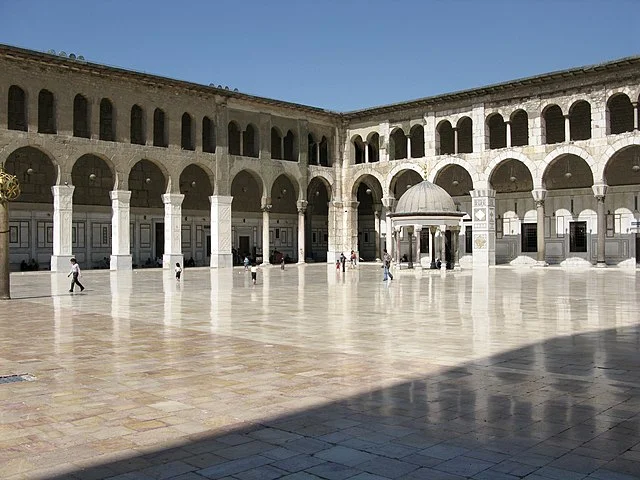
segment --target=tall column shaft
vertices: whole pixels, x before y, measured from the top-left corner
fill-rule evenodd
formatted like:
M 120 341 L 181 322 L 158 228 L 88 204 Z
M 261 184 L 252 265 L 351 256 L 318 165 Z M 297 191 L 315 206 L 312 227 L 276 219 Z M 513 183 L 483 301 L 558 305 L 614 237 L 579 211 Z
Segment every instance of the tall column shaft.
M 421 233 L 422 229 L 418 227 L 414 227 L 415 234 L 416 240 L 416 256 L 415 261 L 419 267 L 417 268 L 421 268 Z
M 182 224 L 181 217 L 181 206 L 184 199 L 184 194 L 163 194 L 162 199 L 165 206 L 164 225 L 164 245 L 163 268 L 172 270 L 177 262 L 184 266 L 182 250 L 181 231 Z
M 435 234 L 436 232 L 435 227 L 430 227 L 429 236 L 429 250 L 431 259 L 430 264 L 430 268 L 432 269 L 436 269 L 435 254 L 436 247 L 435 242 Z
M 474 267 L 495 266 L 495 190 L 488 188 L 480 188 L 471 191 L 472 201 L 472 210 L 471 214 L 473 223 L 473 263 Z
M 271 204 L 263 204 L 262 209 L 263 214 L 262 235 L 262 243 L 263 261 L 263 265 L 269 264 L 270 250 L 269 240 L 270 218 L 270 214 Z
M 308 202 L 304 200 L 297 202 L 298 218 L 298 263 L 300 264 L 305 263 L 306 252 L 305 221 L 305 212 L 307 208 Z
M 441 269 L 442 271 L 446 271 L 447 260 L 446 259 L 446 226 L 444 225 L 440 227 L 440 231 L 441 235 L 440 238 L 441 242 L 440 247 L 441 252 L 440 255 L 441 265 Z
M 132 270 L 132 257 L 130 247 L 130 205 L 131 191 L 116 190 L 110 192 L 112 204 L 112 252 L 110 260 L 110 266 L 111 270 Z
M 393 232 L 391 222 L 391 218 L 388 216 L 393 213 L 393 210 L 395 202 L 395 198 L 391 197 L 382 197 L 382 203 L 384 208 L 385 214 L 385 248 L 390 255 L 393 249 Z
M 9 256 L 9 203 L 6 201 L 0 201 L 0 300 L 10 299 L 10 280 L 9 265 L 10 261 Z
M 52 187 L 52 191 L 54 199 L 53 226 L 53 254 L 51 258 L 51 271 L 58 272 L 69 270 L 70 266 L 69 260 L 72 258 L 72 237 L 73 193 L 75 187 L 68 185 L 57 185 Z
M 634 130 L 638 130 L 639 126 L 638 125 L 638 102 L 632 102 L 633 106 L 633 116 Z
M 507 148 L 510 148 L 512 146 L 511 131 L 511 125 L 510 121 L 506 121 L 508 122 L 505 122 L 506 126 L 506 144 Z
M 458 129 L 456 128 L 453 129 L 454 137 L 454 154 L 458 154 L 459 150 L 458 141 Z
M 401 248 L 401 228 L 399 228 L 395 230 L 396 247 L 395 250 L 395 261 L 398 266 L 400 264 L 401 256 L 400 252 Z
M 608 187 L 604 184 L 594 184 L 592 189 L 597 200 L 597 267 L 606 267 L 605 250 L 606 225 L 605 208 L 605 195 Z
M 532 194 L 536 205 L 537 221 L 537 263 L 542 266 L 546 265 L 545 237 L 544 222 L 544 204 L 547 191 L 542 189 L 533 189 Z
M 370 162 L 369 155 L 368 143 L 366 142 L 364 142 L 364 161 L 365 163 L 369 163 Z
M 459 258 L 459 235 L 460 231 L 459 228 L 453 231 L 452 239 L 453 243 L 452 249 L 453 257 L 453 265 L 454 269 L 456 269 L 460 267 Z
M 565 115 L 564 120 L 565 118 L 565 124 L 564 122 L 565 130 L 565 141 L 567 141 L 567 142 L 571 140 L 570 121 L 570 119 L 569 115 Z
M 211 230 L 211 249 L 210 268 L 225 268 L 233 266 L 232 249 L 232 208 L 231 210 L 233 196 L 214 195 L 209 197 L 211 210 L 210 212 Z
M 377 206 L 374 205 L 374 222 L 375 236 L 374 240 L 375 246 L 375 257 L 376 261 L 380 261 L 382 257 L 381 252 L 380 240 L 381 238 L 381 220 L 380 218 L 381 210 L 379 205 Z
M 412 158 L 411 151 L 411 136 L 409 135 L 406 136 L 407 140 L 407 159 L 408 159 Z

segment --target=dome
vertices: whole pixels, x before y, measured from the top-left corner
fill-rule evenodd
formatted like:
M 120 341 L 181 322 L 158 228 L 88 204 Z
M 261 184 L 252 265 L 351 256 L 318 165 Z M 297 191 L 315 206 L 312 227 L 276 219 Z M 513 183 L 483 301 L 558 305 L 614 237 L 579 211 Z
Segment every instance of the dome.
M 399 199 L 395 210 L 394 215 L 425 214 L 441 214 L 458 213 L 455 203 L 449 194 L 441 187 L 426 180 L 408 189 Z

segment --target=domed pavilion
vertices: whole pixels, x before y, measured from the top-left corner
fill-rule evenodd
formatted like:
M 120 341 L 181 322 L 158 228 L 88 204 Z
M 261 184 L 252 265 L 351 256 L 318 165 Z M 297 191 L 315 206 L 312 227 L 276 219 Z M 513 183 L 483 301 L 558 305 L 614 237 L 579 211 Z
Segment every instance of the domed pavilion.
M 458 266 L 458 244 L 460 219 L 466 214 L 459 211 L 450 195 L 441 187 L 425 180 L 407 190 L 398 201 L 394 213 L 390 215 L 392 231 L 395 236 L 395 250 L 393 254 L 394 260 L 399 264 L 401 259 L 400 252 L 400 239 L 406 234 L 409 238 L 409 253 L 408 260 L 409 268 L 413 268 L 414 258 L 421 267 L 421 238 L 423 229 L 428 229 L 429 237 L 430 268 L 436 268 L 438 258 L 442 259 L 441 268 L 445 269 L 448 262 L 451 267 Z

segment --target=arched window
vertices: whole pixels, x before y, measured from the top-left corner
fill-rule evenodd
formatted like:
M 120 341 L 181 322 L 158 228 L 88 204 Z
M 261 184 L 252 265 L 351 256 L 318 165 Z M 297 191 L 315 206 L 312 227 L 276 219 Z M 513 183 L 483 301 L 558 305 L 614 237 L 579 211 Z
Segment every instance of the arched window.
M 407 141 L 405 133 L 402 129 L 398 128 L 390 135 L 390 160 L 407 159 Z
M 145 145 L 144 124 L 144 116 L 142 108 L 138 105 L 134 105 L 131 109 L 130 120 L 130 138 L 132 144 Z
M 511 126 L 511 145 L 514 147 L 528 145 L 528 114 L 523 110 L 518 110 L 512 114 L 510 118 Z
M 282 139 L 280 134 L 277 128 L 273 127 L 271 129 L 271 159 L 283 159 L 283 150 Z
M 44 89 L 39 92 L 38 103 L 38 132 L 46 134 L 56 134 L 55 111 L 54 96 L 49 90 Z
M 241 147 L 241 137 L 240 130 L 237 124 L 233 121 L 228 124 L 228 146 L 229 154 L 234 155 L 240 155 Z
M 359 134 L 353 139 L 354 155 L 354 164 L 360 164 L 365 163 L 365 153 L 364 149 L 365 145 Z
M 215 153 L 216 144 L 215 133 L 215 126 L 212 120 L 208 116 L 204 116 L 202 123 L 202 144 L 203 152 L 210 153 Z
M 458 153 L 473 153 L 472 123 L 471 118 L 467 117 L 462 117 L 457 123 L 457 129 Z
M 329 166 L 329 154 L 328 141 L 327 139 L 324 135 L 321 140 L 319 145 L 320 165 L 325 166 Z
M 504 148 L 507 146 L 506 135 L 506 125 L 503 118 L 501 114 L 493 114 L 488 118 L 487 123 L 489 130 L 489 149 L 495 149 Z
M 319 154 L 317 150 L 318 149 L 318 145 L 315 140 L 312 134 L 310 132 L 308 135 L 308 163 L 311 165 L 319 165 Z
M 569 111 L 570 131 L 571 140 L 586 140 L 591 138 L 591 109 L 590 104 L 586 101 L 578 101 L 572 105 Z
M 100 140 L 109 141 L 113 141 L 115 140 L 113 107 L 111 102 L 109 99 L 103 98 L 100 103 L 100 133 L 99 131 Z
M 610 98 L 607 104 L 609 115 L 609 131 L 611 134 L 615 134 L 633 131 L 634 122 L 633 119 L 633 107 L 628 96 L 624 94 L 616 94 Z
M 190 115 L 186 112 L 182 115 L 181 124 L 181 148 L 185 150 L 194 150 L 193 134 L 192 129 L 192 119 Z
M 411 128 L 410 134 L 411 142 L 411 158 L 420 158 L 424 157 L 424 128 L 420 125 L 416 125 Z
M 284 160 L 293 161 L 297 161 L 295 147 L 295 136 L 291 130 L 288 131 L 283 140 L 284 153 Z
M 445 120 L 438 125 L 436 129 L 436 150 L 438 155 L 454 154 L 454 137 L 452 125 L 449 121 Z
M 544 110 L 543 115 L 545 126 L 545 144 L 551 144 L 560 143 L 565 141 L 565 120 L 561 108 L 556 105 L 552 105 Z
M 9 88 L 8 95 L 8 129 L 15 130 L 28 131 L 25 92 L 20 87 L 13 85 Z
M 370 163 L 375 163 L 379 161 L 379 133 L 372 133 L 368 138 L 367 144 L 366 146 L 368 150 L 368 159 Z
M 167 147 L 166 134 L 165 118 L 165 114 L 163 110 L 157 107 L 154 112 L 153 145 L 159 147 Z
M 88 103 L 86 98 L 79 94 L 74 97 L 73 118 L 73 136 L 85 138 L 90 138 L 90 131 L 88 113 Z
M 258 158 L 258 141 L 255 127 L 253 125 L 249 124 L 243 134 L 243 152 L 244 156 Z

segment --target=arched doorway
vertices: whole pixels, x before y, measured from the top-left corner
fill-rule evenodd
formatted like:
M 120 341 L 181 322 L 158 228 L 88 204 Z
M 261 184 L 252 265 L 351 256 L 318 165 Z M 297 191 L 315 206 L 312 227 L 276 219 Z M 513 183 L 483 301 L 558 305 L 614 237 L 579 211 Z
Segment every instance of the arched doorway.
M 182 215 L 184 219 L 182 225 L 182 249 L 186 267 L 209 265 L 211 252 L 211 236 L 210 225 L 211 211 L 209 198 L 213 193 L 211 175 L 198 165 L 191 164 L 182 171 L 179 182 L 181 194 L 185 195 L 182 205 Z
M 288 176 L 281 174 L 274 182 L 271 189 L 271 201 L 269 243 L 270 247 L 269 260 L 272 263 L 280 263 L 283 256 L 286 263 L 298 261 L 298 215 L 297 206 L 298 192 L 297 187 Z
M 311 181 L 308 187 L 307 192 L 308 203 L 306 211 L 306 218 L 305 225 L 307 230 L 305 235 L 306 243 L 306 256 L 315 262 L 326 262 L 329 243 L 328 238 L 329 204 L 331 196 L 330 193 L 330 186 L 324 178 L 320 177 L 315 177 Z
M 87 154 L 80 157 L 75 163 L 72 169 L 72 182 L 74 187 L 73 198 L 75 219 L 72 224 L 73 253 L 86 269 L 109 268 L 112 242 L 111 203 L 110 193 L 113 189 L 114 179 L 112 170 L 105 160 L 93 154 Z
M 380 257 L 380 216 L 382 204 L 382 187 L 377 178 L 371 175 L 364 175 L 358 179 L 354 185 L 353 192 L 353 200 L 358 202 L 356 221 L 353 227 L 354 232 L 358 236 L 350 242 L 359 253 L 359 259 L 366 261 L 373 261 Z M 349 252 L 343 252 L 349 259 Z
M 164 204 L 161 196 L 166 193 L 167 178 L 159 166 L 149 160 L 143 159 L 136 163 L 129 173 L 128 182 L 131 192 L 131 218 L 135 220 L 136 227 L 133 238 L 134 248 L 132 252 L 134 265 L 162 267 L 162 260 L 164 253 Z
M 9 224 L 9 246 L 10 266 L 11 270 L 30 269 L 28 270 L 49 269 L 53 247 L 53 222 L 52 218 L 53 204 L 53 196 L 51 187 L 56 184 L 56 169 L 53 161 L 47 154 L 33 147 L 22 147 L 11 153 L 3 166 L 7 172 L 17 177 L 21 187 L 21 194 L 16 201 L 11 204 Z
M 245 255 L 249 255 L 254 260 L 261 262 L 263 258 L 262 245 L 262 217 L 261 204 L 263 193 L 261 178 L 255 173 L 243 169 L 234 177 L 231 185 L 232 207 L 232 241 L 233 263 L 237 265 L 241 264 Z

